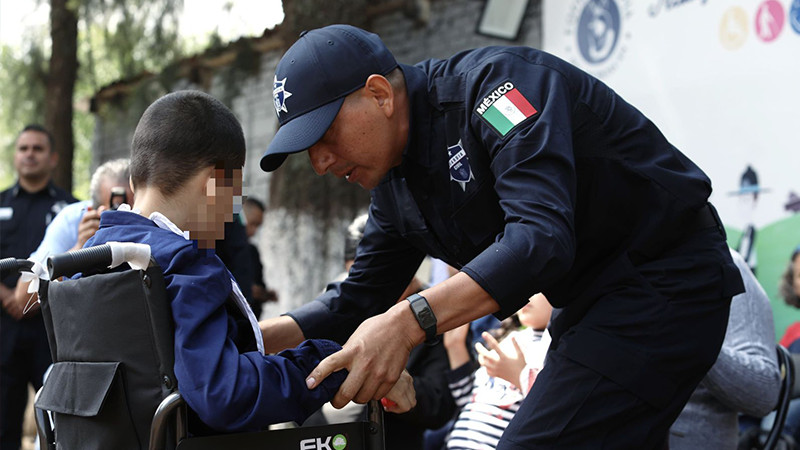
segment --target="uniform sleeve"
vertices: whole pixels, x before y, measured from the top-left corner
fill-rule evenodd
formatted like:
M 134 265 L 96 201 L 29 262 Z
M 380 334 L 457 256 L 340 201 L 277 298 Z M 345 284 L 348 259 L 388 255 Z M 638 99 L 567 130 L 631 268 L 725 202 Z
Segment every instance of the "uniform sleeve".
M 471 129 L 491 158 L 491 170 L 495 178 L 494 187 L 505 217 L 504 229 L 496 241 L 461 269 L 482 286 L 501 305 L 500 315 L 508 316 L 523 306 L 532 292 L 539 292 L 565 274 L 573 263 L 576 245 L 574 233 L 574 206 L 576 195 L 576 179 L 571 126 L 572 100 L 566 78 L 557 70 L 541 65 L 534 65 L 513 54 L 500 54 L 504 65 L 490 64 L 467 80 L 474 87 L 467 105 Z M 524 100 L 523 110 L 508 113 L 514 121 L 522 114 L 531 114 L 510 128 L 502 112 L 488 111 L 484 106 L 503 93 Z M 486 118 L 490 112 L 496 116 Z M 498 99 L 491 106 L 498 106 Z
M 189 255 L 197 253 L 187 250 L 179 253 L 165 271 L 168 295 L 172 298 L 172 310 L 175 323 L 175 372 L 181 392 L 187 403 L 208 426 L 220 431 L 257 430 L 269 424 L 290 421 L 300 422 L 333 397 L 347 372 L 341 371 L 331 375 L 317 388 L 310 390 L 305 386 L 305 377 L 325 357 L 342 348 L 331 341 L 306 341 L 298 347 L 273 356 L 266 356 L 256 352 L 239 353 L 231 337 L 230 322 L 224 304 L 231 290 L 230 277 L 217 257 L 193 259 Z
M 728 327 L 721 351 L 716 362 L 707 375 L 703 382 L 716 399 L 733 410 L 758 417 L 762 417 L 774 408 L 778 399 L 781 383 L 775 348 L 774 328 L 771 309 L 768 297 L 739 254 L 733 254 L 734 260 L 739 268 L 745 284 L 745 292 L 732 298 Z
M 327 338 L 343 344 L 355 330 L 365 319 L 384 312 L 396 303 L 403 291 L 407 287 L 426 254 L 412 247 L 397 233 L 383 216 L 380 208 L 373 200 L 363 237 L 359 243 L 354 263 L 345 281 L 329 284 L 325 292 L 314 300 L 288 313 L 299 325 L 306 338 Z
M 67 206 L 58 213 L 47 227 L 44 236 L 37 249 L 30 255 L 30 259 L 45 265 L 48 256 L 56 255 L 68 251 L 77 243 L 78 237 L 78 227 L 87 203 L 81 202 L 75 204 L 71 204 Z

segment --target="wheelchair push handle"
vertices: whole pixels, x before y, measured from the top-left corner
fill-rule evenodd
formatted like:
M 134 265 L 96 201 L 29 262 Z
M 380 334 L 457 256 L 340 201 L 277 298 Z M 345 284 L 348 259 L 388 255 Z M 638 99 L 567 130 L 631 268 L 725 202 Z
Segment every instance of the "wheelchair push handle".
M 0 259 L 0 276 L 4 277 L 12 274 L 17 272 L 26 271 L 30 272 L 33 265 L 32 261 L 25 259 L 19 259 L 12 257 Z
M 79 272 L 85 272 L 93 270 L 99 270 L 108 267 L 112 262 L 112 251 L 110 246 L 106 244 L 98 246 L 86 248 L 49 257 L 47 261 L 48 271 L 52 281 L 62 276 L 70 277 Z

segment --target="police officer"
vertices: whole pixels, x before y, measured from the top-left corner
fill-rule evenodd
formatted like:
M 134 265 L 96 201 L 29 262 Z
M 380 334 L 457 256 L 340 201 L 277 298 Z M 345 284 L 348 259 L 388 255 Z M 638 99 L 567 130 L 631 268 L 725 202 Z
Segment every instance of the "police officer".
M 317 174 L 331 173 L 371 190 L 370 216 L 348 279 L 315 300 L 281 317 L 261 322 L 266 342 L 276 349 L 296 344 L 304 338 L 327 337 L 346 342 L 342 351 L 324 360 L 308 377 L 312 388 L 333 371 L 346 367 L 350 373 L 333 401 L 334 407 L 381 397 L 393 385 L 412 347 L 445 331 L 492 312 L 502 319 L 522 307 L 532 293 L 543 292 L 559 311 L 552 321 L 553 346 L 533 388 L 497 448 L 656 448 L 666 443 L 668 428 L 716 358 L 724 336 L 730 298 L 744 289 L 727 249 L 723 228 L 708 198 L 712 188 L 705 174 L 666 140 L 653 123 L 598 80 L 548 53 L 525 47 L 492 47 L 463 52 L 444 60 L 428 60 L 413 66 L 398 64 L 377 35 L 349 26 L 335 25 L 304 33 L 277 64 L 273 98 L 281 126 L 261 160 L 262 170 L 275 170 L 289 154 L 306 150 Z M 427 253 L 461 270 L 456 275 L 393 306 L 394 301 Z
M 18 176 L 17 184 L 0 193 L 0 258 L 12 257 L 26 258 L 37 248 L 45 233 L 45 229 L 55 215 L 66 205 L 76 201 L 70 194 L 54 185 L 51 180 L 51 174 L 58 161 L 58 155 L 54 149 L 52 137 L 46 129 L 38 125 L 28 125 L 20 133 L 15 143 L 14 166 Z M 34 310 L 25 312 L 27 296 L 18 299 L 14 291 L 19 275 L 9 275 L 0 282 L 0 296 L 2 300 L 2 310 L 0 314 L 0 418 L 0 447 L 4 449 L 15 449 L 20 447 L 23 413 L 27 403 L 29 382 L 37 390 L 41 387 L 44 373 L 51 361 L 47 338 L 41 316 Z

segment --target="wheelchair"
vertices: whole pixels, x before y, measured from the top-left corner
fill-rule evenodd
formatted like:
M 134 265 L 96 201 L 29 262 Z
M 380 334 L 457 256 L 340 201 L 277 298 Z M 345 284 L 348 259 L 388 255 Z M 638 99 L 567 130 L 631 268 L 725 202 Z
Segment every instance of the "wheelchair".
M 129 262 L 124 247 L 138 244 L 110 243 L 50 257 L 47 262 L 50 280 L 41 280 L 38 291 L 53 362 L 47 378 L 35 398 L 35 417 L 41 449 L 144 449 L 161 450 L 252 449 L 331 450 L 355 449 L 380 450 L 384 448 L 383 411 L 377 401 L 369 402 L 365 419 L 357 422 L 250 432 L 197 436 L 191 435 L 188 407 L 181 397 L 174 373 L 174 329 L 162 271 L 153 258 L 144 269 L 108 270 L 112 263 Z M 0 270 L 32 271 L 30 261 L 7 259 L 0 261 Z M 69 277 L 81 272 L 82 278 L 54 281 L 61 277 Z

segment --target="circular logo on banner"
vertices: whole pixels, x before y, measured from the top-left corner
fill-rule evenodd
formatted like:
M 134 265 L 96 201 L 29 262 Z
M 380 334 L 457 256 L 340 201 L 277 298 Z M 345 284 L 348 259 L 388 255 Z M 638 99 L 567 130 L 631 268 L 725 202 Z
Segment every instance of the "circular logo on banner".
M 800 35 L 800 0 L 793 0 L 790 8 L 789 15 L 789 21 L 793 30 Z
M 748 33 L 748 20 L 747 15 L 741 7 L 735 6 L 730 8 L 724 13 L 720 24 L 719 35 L 723 47 L 729 50 L 735 50 L 741 47 L 746 40 Z
M 597 78 L 604 79 L 617 70 L 627 54 L 628 44 L 632 37 L 628 25 L 628 20 L 633 14 L 632 0 L 569 0 L 564 28 L 565 32 L 570 38 L 563 41 L 563 48 L 559 51 L 567 61 L 587 71 Z
M 776 39 L 780 33 L 783 27 L 785 19 L 785 15 L 783 7 L 777 0 L 767 0 L 760 4 L 755 16 L 755 30 L 758 38 L 765 42 L 770 42 Z
M 590 63 L 595 64 L 601 63 L 608 59 L 615 49 L 620 36 L 620 14 L 618 6 L 614 0 L 590 0 L 584 7 L 580 15 L 577 30 L 578 47 L 583 58 Z

